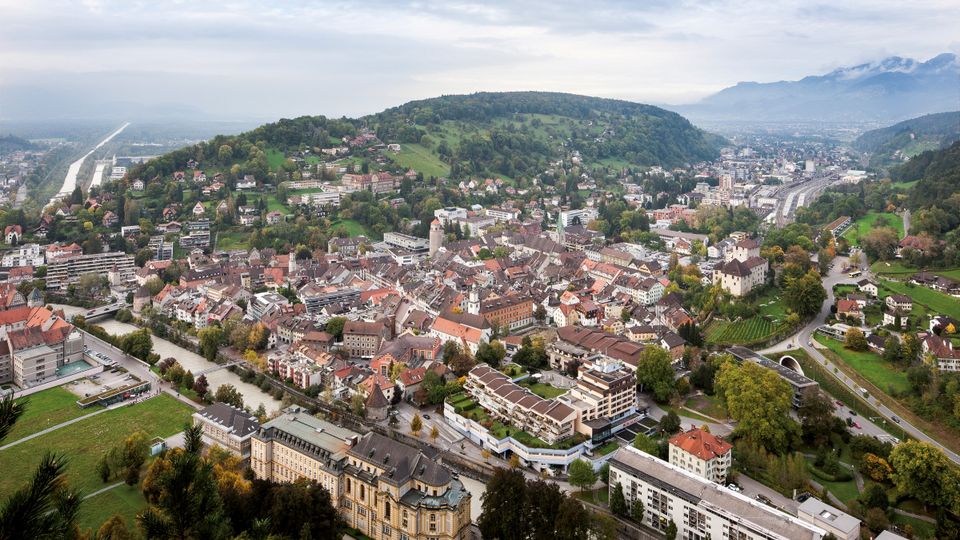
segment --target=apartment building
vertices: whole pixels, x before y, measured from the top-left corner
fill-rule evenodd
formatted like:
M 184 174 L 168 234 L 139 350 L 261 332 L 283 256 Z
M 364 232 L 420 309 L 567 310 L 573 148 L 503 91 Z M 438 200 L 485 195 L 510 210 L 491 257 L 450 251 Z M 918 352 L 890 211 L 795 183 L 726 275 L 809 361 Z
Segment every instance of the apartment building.
M 499 327 L 508 326 L 511 330 L 527 326 L 533 323 L 533 301 L 531 297 L 517 294 L 485 299 L 477 306 L 476 302 L 475 291 L 471 291 L 471 297 L 467 312 L 474 314 L 478 314 L 492 325 Z
M 390 329 L 384 322 L 348 321 L 344 324 L 343 337 L 343 346 L 350 356 L 356 358 L 369 358 L 375 355 L 385 340 L 391 337 Z
M 609 485 L 611 492 L 619 487 L 628 503 L 638 500 L 644 505 L 643 523 L 661 532 L 665 532 L 671 521 L 676 525 L 678 539 L 693 540 L 721 539 L 730 540 L 822 540 L 827 533 L 824 529 L 725 488 L 695 474 L 631 447 L 625 447 L 618 450 L 610 460 Z
M 588 368 L 582 368 L 579 372 L 576 386 L 567 393 L 557 398 L 568 404 L 577 411 L 576 431 L 589 436 L 597 443 L 609 437 L 618 422 L 637 412 L 636 378 L 633 372 L 624 368 L 622 362 L 608 357 L 597 357 L 591 361 Z
M 263 425 L 253 436 L 251 447 L 251 467 L 257 477 L 278 482 L 292 482 L 299 478 L 315 479 L 331 493 L 332 501 L 348 524 L 371 538 L 378 540 L 443 540 L 466 539 L 471 520 L 471 495 L 457 477 L 418 450 L 373 432 L 362 436 L 293 408 L 278 418 Z
M 810 497 L 798 507 L 798 514 L 799 518 L 822 528 L 831 533 L 839 540 L 856 540 L 860 538 L 861 524 L 860 520 L 832 506 L 825 503 L 814 497 Z
M 86 274 L 95 274 L 104 276 L 113 270 L 124 281 L 133 281 L 135 273 L 134 257 L 121 252 L 108 252 L 103 253 L 60 258 L 48 263 L 46 281 L 48 289 L 60 289 L 65 290 L 69 284 L 79 281 L 80 277 Z
M 669 463 L 714 482 L 721 484 L 725 483 L 728 471 L 732 463 L 732 445 L 700 428 L 693 428 L 688 431 L 675 435 L 669 439 Z
M 215 444 L 245 459 L 249 459 L 252 435 L 259 429 L 260 425 L 256 417 L 242 410 L 222 402 L 216 402 L 192 414 L 194 425 L 202 426 L 202 436 L 207 444 Z
M 22 306 L 0 312 L 0 383 L 12 382 L 21 388 L 25 388 L 57 378 L 58 369 L 69 363 L 82 361 L 83 349 L 83 335 L 70 324 L 44 307 Z

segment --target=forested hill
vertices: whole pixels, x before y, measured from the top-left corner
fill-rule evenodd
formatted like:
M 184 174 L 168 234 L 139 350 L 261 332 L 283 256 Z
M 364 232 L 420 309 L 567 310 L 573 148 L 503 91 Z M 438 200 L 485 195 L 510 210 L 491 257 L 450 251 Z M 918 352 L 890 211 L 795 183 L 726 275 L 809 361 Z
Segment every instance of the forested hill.
M 904 164 L 891 170 L 891 178 L 897 182 L 916 182 L 909 191 L 909 202 L 912 208 L 948 205 L 947 212 L 960 212 L 960 152 L 960 140 L 946 148 L 939 150 L 923 152 Z
M 926 115 L 901 122 L 894 125 L 866 132 L 856 139 L 853 144 L 856 149 L 870 154 L 870 166 L 882 166 L 902 162 L 924 151 L 943 148 L 960 139 L 960 111 Z
M 29 150 L 34 148 L 33 144 L 26 140 L 11 134 L 9 135 L 0 135 L 0 154 L 7 152 L 21 150 Z
M 374 128 L 382 141 L 412 144 L 449 165 L 453 177 L 487 174 L 532 176 L 548 168 L 551 161 L 566 158 L 577 151 L 585 165 L 595 164 L 617 166 L 639 165 L 672 167 L 714 158 L 722 141 L 719 137 L 705 133 L 678 114 L 655 107 L 626 101 L 548 92 L 505 92 L 447 96 L 411 102 L 361 119 Z

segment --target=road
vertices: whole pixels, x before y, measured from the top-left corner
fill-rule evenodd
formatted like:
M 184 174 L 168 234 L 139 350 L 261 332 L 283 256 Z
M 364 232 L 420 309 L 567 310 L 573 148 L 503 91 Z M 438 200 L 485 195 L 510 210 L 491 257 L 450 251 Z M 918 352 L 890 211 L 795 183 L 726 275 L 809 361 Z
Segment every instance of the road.
M 911 213 L 909 209 L 905 209 L 902 215 L 903 224 L 904 228 L 904 234 L 909 236 L 911 227 Z
M 108 136 L 82 157 L 77 160 L 70 165 L 62 187 L 58 193 L 50 200 L 50 204 L 54 204 L 61 199 L 70 196 L 74 190 L 77 184 L 77 177 L 84 162 L 88 157 L 123 131 L 131 123 L 127 122 Z
M 813 359 L 825 367 L 825 370 L 846 386 L 856 395 L 862 395 L 860 385 L 845 374 L 819 351 L 813 338 L 816 330 L 829 315 L 835 300 L 833 290 L 834 285 L 846 283 L 854 284 L 856 280 L 849 278 L 839 270 L 848 265 L 848 259 L 837 257 L 829 274 L 823 279 L 823 284 L 827 291 L 827 299 L 824 303 L 818 316 L 793 336 L 769 348 L 758 352 L 762 354 L 785 351 L 791 349 L 801 348 Z M 929 442 L 939 448 L 949 458 L 960 465 L 960 456 L 902 418 L 896 425 L 918 440 Z M 887 421 L 893 422 L 894 412 L 874 398 L 869 401 L 869 405 Z M 881 428 L 863 417 L 856 421 L 862 426 L 862 430 L 866 435 L 887 434 Z M 844 414 L 850 416 L 849 411 L 838 411 L 842 418 Z M 869 277 L 869 269 L 863 275 Z

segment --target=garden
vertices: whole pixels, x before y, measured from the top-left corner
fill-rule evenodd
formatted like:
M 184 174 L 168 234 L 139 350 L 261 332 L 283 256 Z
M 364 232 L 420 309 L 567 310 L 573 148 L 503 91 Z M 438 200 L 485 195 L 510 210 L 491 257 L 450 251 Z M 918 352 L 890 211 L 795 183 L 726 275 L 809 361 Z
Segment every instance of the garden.
M 787 310 L 782 301 L 782 292 L 771 286 L 752 300 L 747 299 L 732 306 L 735 311 L 725 314 L 726 319 L 714 319 L 704 331 L 707 342 L 712 345 L 748 345 L 762 343 L 787 330 L 789 327 Z

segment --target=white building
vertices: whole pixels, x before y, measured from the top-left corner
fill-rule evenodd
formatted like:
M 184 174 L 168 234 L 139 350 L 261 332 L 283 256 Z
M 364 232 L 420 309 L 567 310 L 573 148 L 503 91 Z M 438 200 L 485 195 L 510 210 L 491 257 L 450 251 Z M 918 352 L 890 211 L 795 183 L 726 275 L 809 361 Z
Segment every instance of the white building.
M 840 540 L 856 540 L 860 537 L 861 521 L 848 514 L 811 496 L 798 507 L 798 517 L 831 533 Z
M 38 266 L 45 264 L 44 249 L 39 244 L 32 243 L 19 246 L 5 253 L 0 263 L 3 267 Z
M 669 463 L 714 482 L 721 484 L 725 483 L 728 471 L 732 463 L 732 445 L 725 441 L 699 428 L 694 428 L 686 432 L 675 435 L 669 441 Z
M 726 540 L 820 540 L 827 534 L 826 530 L 716 484 L 632 447 L 620 448 L 610 459 L 609 490 L 621 489 L 628 505 L 639 499 L 644 505 L 643 523 L 663 533 L 672 521 L 677 529 L 676 538 L 687 540 L 721 539 Z
M 458 220 L 466 218 L 468 214 L 466 208 L 454 207 L 447 207 L 435 210 L 434 215 L 444 227 Z

